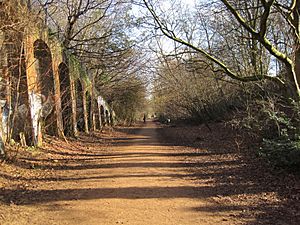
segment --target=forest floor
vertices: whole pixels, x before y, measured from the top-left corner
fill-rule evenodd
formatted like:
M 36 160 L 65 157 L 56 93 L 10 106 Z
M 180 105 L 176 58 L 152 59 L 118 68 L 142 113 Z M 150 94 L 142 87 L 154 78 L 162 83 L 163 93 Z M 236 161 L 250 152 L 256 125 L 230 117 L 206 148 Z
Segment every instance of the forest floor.
M 248 139 L 243 138 L 240 134 L 221 124 L 212 124 L 210 132 L 206 126 L 187 127 L 183 126 L 172 127 L 164 126 L 151 122 L 129 128 L 118 128 L 88 135 L 83 135 L 76 139 L 71 139 L 67 142 L 53 138 L 48 138 L 43 148 L 29 148 L 10 151 L 10 160 L 0 164 L 0 225 L 26 224 L 55 225 L 75 224 L 100 225 L 124 224 L 133 225 L 151 225 L 240 224 L 278 224 L 283 225 L 300 224 L 300 178 L 293 174 L 268 168 L 265 162 L 256 157 Z

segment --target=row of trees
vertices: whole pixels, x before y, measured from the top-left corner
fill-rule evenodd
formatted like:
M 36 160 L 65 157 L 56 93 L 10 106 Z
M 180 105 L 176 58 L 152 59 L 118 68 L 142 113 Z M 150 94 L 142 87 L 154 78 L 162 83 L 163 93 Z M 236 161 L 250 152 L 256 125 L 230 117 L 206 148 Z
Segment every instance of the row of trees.
M 145 94 L 135 90 L 145 90 L 146 81 L 141 75 L 141 68 L 144 62 L 142 54 L 136 46 L 135 38 L 129 35 L 137 22 L 131 14 L 131 5 L 126 2 L 119 0 L 77 0 L 73 1 L 65 0 L 32 0 L 30 7 L 44 18 L 52 34 L 58 36 L 66 49 L 78 58 L 90 72 L 95 86 L 113 107 L 118 115 L 122 115 L 120 119 L 127 121 L 132 120 L 132 115 L 127 114 L 126 110 L 132 111 L 134 116 L 140 110 L 135 104 L 141 105 L 144 101 Z M 122 106 L 119 96 L 128 96 L 129 99 L 132 93 L 137 94 L 135 101 L 126 106 Z
M 256 127 L 262 135 L 272 133 L 268 138 L 283 139 L 287 143 L 292 143 L 289 153 L 294 151 L 299 140 L 299 112 L 298 108 L 300 95 L 299 83 L 300 79 L 300 0 L 219 0 L 210 2 L 203 0 L 198 0 L 193 4 L 188 4 L 184 1 L 178 0 L 161 1 L 149 0 L 126 1 L 120 0 L 30 0 L 26 2 L 31 12 L 45 22 L 50 34 L 58 37 L 66 50 L 76 56 L 90 72 L 93 83 L 124 122 L 132 123 L 145 108 L 146 85 L 151 75 L 153 79 L 152 83 L 154 104 L 157 112 L 176 119 L 191 119 L 198 122 L 225 118 L 228 112 L 239 111 L 244 115 L 243 124 L 252 129 Z M 24 18 L 20 13 L 18 20 L 14 14 L 9 24 L 18 30 Z M 271 142 L 266 142 L 269 148 L 273 148 Z M 140 13 L 135 7 L 140 6 Z M 145 46 L 139 45 L 142 40 Z M 7 29 L 4 25 L 0 30 Z M 256 121 L 262 121 L 257 126 Z M 274 142 L 276 147 L 279 142 Z
M 55 0 L 41 0 L 15 1 L 0 2 L 0 105 L 0 113 L 3 117 L 0 122 L 4 121 L 4 125 L 9 123 L 9 129 L 4 128 L 7 134 L 0 134 L 0 136 L 9 135 L 5 139 L 9 142 L 13 139 L 22 141 L 30 145 L 33 139 L 31 130 L 28 123 L 30 116 L 28 105 L 29 100 L 26 70 L 26 66 L 30 67 L 26 61 L 26 51 L 23 41 L 27 31 L 42 26 L 41 32 L 48 31 L 49 37 L 58 38 L 71 64 L 81 71 L 88 82 L 82 82 L 87 86 L 91 80 L 93 85 L 108 102 L 120 120 L 130 123 L 135 120 L 145 100 L 145 90 L 146 82 L 141 75 L 143 71 L 139 69 L 144 62 L 144 55 L 135 47 L 136 43 L 130 34 L 135 22 L 134 18 L 130 14 L 131 6 L 124 2 L 116 0 L 76 0 L 72 1 L 66 0 L 61 1 Z M 38 62 L 40 76 L 37 80 L 42 84 L 37 84 L 43 96 L 40 100 L 44 110 L 47 108 L 47 114 L 43 120 L 45 133 L 55 134 L 56 121 L 54 117 L 55 111 L 52 58 L 50 49 L 42 40 L 34 44 L 34 56 Z M 63 121 L 66 130 L 58 133 L 72 133 L 72 121 L 79 119 L 71 115 L 72 109 L 71 98 L 69 72 L 68 65 L 59 68 L 61 87 Z M 77 113 L 81 114 L 85 110 L 80 94 L 77 100 Z M 82 85 L 78 81 L 75 85 L 78 93 L 82 92 Z M 84 87 L 90 89 L 86 99 L 90 101 L 93 90 L 89 87 Z M 77 128 L 82 127 L 82 121 L 77 123 Z M 1 156 L 4 143 L 0 142 Z M 88 105 L 89 109 L 96 108 Z M 36 20 L 37 24 L 31 23 Z M 94 100 L 91 104 L 95 104 Z
M 108 101 L 112 105 L 118 116 L 122 121 L 131 121 L 137 119 L 132 117 L 137 115 L 140 109 L 137 105 L 143 105 L 145 93 L 139 90 L 145 90 L 146 81 L 139 75 L 144 62 L 142 53 L 135 47 L 136 43 L 132 36 L 129 36 L 135 23 L 135 18 L 130 15 L 131 5 L 123 1 L 117 0 L 104 0 L 82 1 L 77 1 L 46 1 L 42 3 L 43 8 L 47 13 L 46 18 L 48 18 L 49 24 L 54 23 L 50 26 L 57 35 L 61 38 L 63 43 L 66 48 L 81 60 L 91 72 L 95 85 L 101 93 Z M 126 101 L 126 105 L 123 105 L 125 101 L 120 101 L 120 96 L 126 99 L 131 99 L 134 94 L 134 99 Z
M 142 0 L 141 3 L 148 13 L 145 17 L 152 18 L 152 22 L 147 25 L 152 27 L 152 34 L 155 38 L 155 43 L 151 48 L 157 57 L 156 65 L 156 76 L 153 93 L 156 110 L 163 115 L 176 119 L 192 120 L 198 122 L 205 122 L 209 120 L 222 120 L 231 118 L 233 124 L 239 128 L 245 127 L 259 138 L 264 138 L 262 154 L 280 164 L 297 164 L 300 160 L 299 142 L 300 126 L 299 103 L 300 91 L 299 87 L 300 77 L 300 0 L 242 0 L 234 1 L 228 0 L 210 1 L 212 2 L 198 0 L 193 4 L 187 4 L 183 1 L 173 0 L 166 2 L 147 0 Z
M 187 51 L 193 54 L 199 54 L 207 59 L 210 67 L 214 74 L 219 74 L 235 80 L 243 82 L 265 80 L 270 80 L 285 87 L 289 96 L 298 99 L 300 95 L 299 86 L 300 73 L 299 66 L 299 32 L 299 21 L 300 1 L 296 0 L 292 1 L 278 1 L 274 0 L 264 1 L 259 1 L 255 0 L 251 1 L 230 1 L 222 0 L 209 3 L 201 3 L 201 1 L 197 1 L 195 8 L 190 11 L 184 11 L 181 1 L 170 1 L 170 8 L 166 13 L 163 12 L 161 6 L 151 1 L 144 0 L 143 2 L 153 18 L 155 22 L 154 26 L 159 29 L 164 36 L 179 44 L 176 49 L 181 48 L 183 52 Z M 277 64 L 285 72 L 275 74 L 271 67 Z

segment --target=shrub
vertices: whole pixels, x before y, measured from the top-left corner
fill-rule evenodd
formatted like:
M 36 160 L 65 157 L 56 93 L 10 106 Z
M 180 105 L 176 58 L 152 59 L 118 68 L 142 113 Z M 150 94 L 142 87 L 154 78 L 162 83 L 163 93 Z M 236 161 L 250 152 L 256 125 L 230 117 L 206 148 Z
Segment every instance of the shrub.
M 264 99 L 263 98 L 254 100 L 248 103 L 245 111 L 244 116 L 241 120 L 235 119 L 234 124 L 235 126 L 239 125 L 246 129 L 251 133 L 258 137 L 261 137 L 262 143 L 261 147 L 259 150 L 259 155 L 265 158 L 267 161 L 276 166 L 293 168 L 300 167 L 300 108 L 299 103 L 289 99 L 280 98 L 274 95 Z
M 296 168 L 300 168 L 300 139 L 296 140 L 292 140 L 287 137 L 283 137 L 285 138 L 277 139 L 264 139 L 263 142 L 261 149 L 260 147 L 259 155 L 265 158 L 271 163 L 276 166 L 283 167 Z

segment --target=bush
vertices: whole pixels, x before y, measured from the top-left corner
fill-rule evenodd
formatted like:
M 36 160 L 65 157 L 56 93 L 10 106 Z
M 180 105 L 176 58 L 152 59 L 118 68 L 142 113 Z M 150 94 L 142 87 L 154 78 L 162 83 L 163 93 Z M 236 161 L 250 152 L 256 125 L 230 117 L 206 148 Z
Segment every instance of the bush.
M 244 115 L 247 115 L 238 123 L 234 122 L 237 124 L 241 125 L 251 133 L 262 138 L 262 144 L 258 154 L 263 157 L 272 164 L 276 166 L 288 168 L 296 168 L 300 167 L 300 108 L 298 103 L 290 99 L 279 98 L 275 95 L 264 99 L 254 100 L 247 105 Z
M 260 147 L 259 155 L 265 158 L 271 163 L 276 166 L 283 167 L 296 168 L 300 168 L 300 139 L 296 140 L 291 140 L 287 138 L 283 138 L 285 139 L 264 139 L 263 142 L 261 149 Z

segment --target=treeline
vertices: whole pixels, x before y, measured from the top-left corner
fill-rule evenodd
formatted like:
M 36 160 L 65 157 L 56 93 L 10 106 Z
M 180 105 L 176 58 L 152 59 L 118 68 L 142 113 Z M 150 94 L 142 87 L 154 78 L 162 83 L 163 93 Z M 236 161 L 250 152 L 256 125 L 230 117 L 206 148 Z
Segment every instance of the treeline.
M 144 104 L 144 98 L 145 94 L 135 90 L 145 90 L 148 81 L 141 75 L 145 61 L 143 52 L 137 47 L 137 40 L 131 35 L 137 24 L 137 19 L 131 14 L 132 6 L 130 1 L 110 0 L 75 1 L 59 0 L 31 0 L 31 5 L 45 18 L 50 29 L 50 32 L 58 36 L 66 49 L 77 57 L 89 70 L 92 75 L 92 79 L 95 85 L 101 94 L 113 108 L 120 123 L 125 124 L 137 119 L 141 112 L 141 108 L 135 106 Z M 131 99 L 134 94 L 134 101 L 121 102 L 120 97 Z
M 276 165 L 292 167 L 297 168 L 300 164 L 300 115 L 299 111 L 300 53 L 300 35 L 299 25 L 300 1 L 279 1 L 275 0 L 265 1 L 229 1 L 223 0 L 211 2 L 203 1 L 197 1 L 192 5 L 188 5 L 183 1 L 169 2 L 165 4 L 144 0 L 143 3 L 153 21 L 152 35 L 156 38 L 152 48 L 157 56 L 156 78 L 153 90 L 154 104 L 161 118 L 170 118 L 174 121 L 182 121 L 196 123 L 205 123 L 209 121 L 225 121 L 238 129 L 245 129 L 263 144 L 259 153 Z M 164 47 L 164 43 L 168 43 L 168 48 Z
M 4 154 L 4 145 L 10 145 L 18 142 L 22 145 L 42 145 L 42 136 L 49 135 L 62 137 L 69 136 L 77 136 L 80 131 L 88 132 L 92 130 L 101 129 L 105 125 L 119 123 L 126 124 L 136 120 L 145 100 L 145 90 L 146 82 L 141 75 L 144 61 L 143 54 L 135 46 L 137 42 L 129 35 L 135 21 L 129 14 L 131 9 L 129 4 L 118 1 L 56 1 L 38 0 L 26 1 L 13 0 L 0 2 L 0 107 L 0 155 Z

